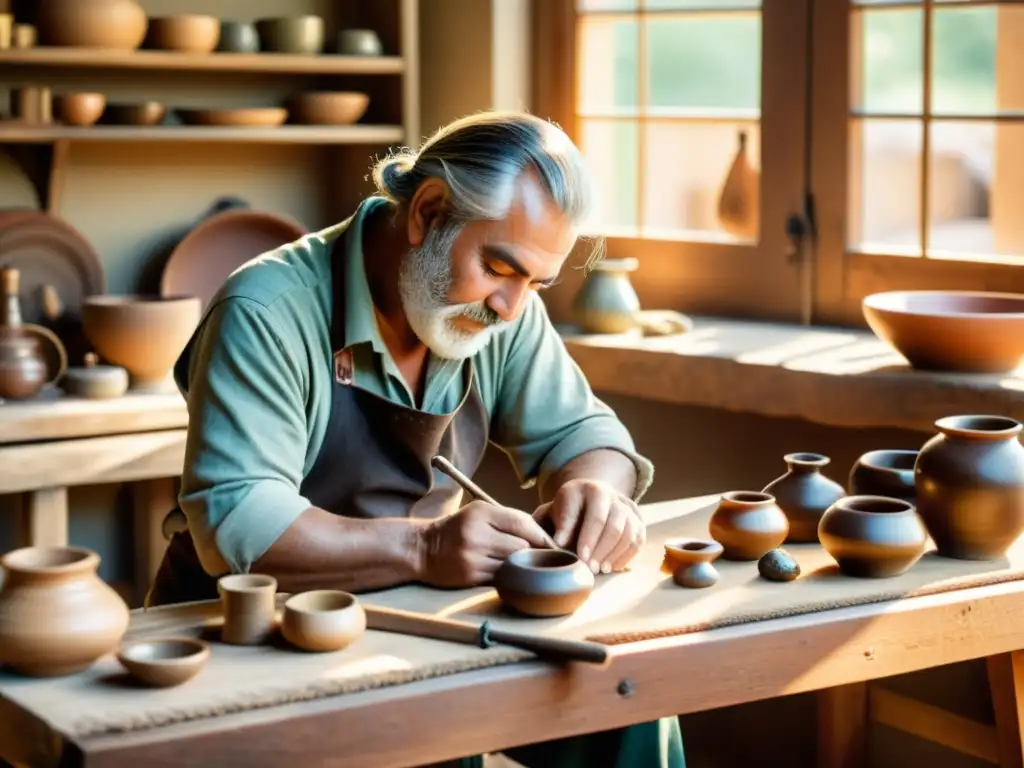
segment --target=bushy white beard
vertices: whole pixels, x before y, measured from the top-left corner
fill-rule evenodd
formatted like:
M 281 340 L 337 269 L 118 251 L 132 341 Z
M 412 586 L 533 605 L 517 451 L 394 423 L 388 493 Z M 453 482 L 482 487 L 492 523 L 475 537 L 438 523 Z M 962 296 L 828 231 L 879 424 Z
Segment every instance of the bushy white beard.
M 461 229 L 460 225 L 446 224 L 439 228 L 430 230 L 422 245 L 411 250 L 404 256 L 399 275 L 399 288 L 403 309 L 410 327 L 419 339 L 433 354 L 446 359 L 459 360 L 471 357 L 484 348 L 492 338 L 508 325 L 482 301 L 468 304 L 450 304 L 447 300 L 452 280 L 450 250 Z M 476 332 L 468 332 L 453 326 L 452 321 L 462 315 L 488 326 Z

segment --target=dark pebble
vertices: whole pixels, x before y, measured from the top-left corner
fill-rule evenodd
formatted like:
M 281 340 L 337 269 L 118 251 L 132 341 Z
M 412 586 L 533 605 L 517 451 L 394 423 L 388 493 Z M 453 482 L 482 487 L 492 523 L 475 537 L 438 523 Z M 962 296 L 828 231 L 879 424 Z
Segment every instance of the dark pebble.
M 787 582 L 796 579 L 800 574 L 800 567 L 796 560 L 787 552 L 783 549 L 774 549 L 762 556 L 758 562 L 758 572 L 763 578 L 774 581 Z

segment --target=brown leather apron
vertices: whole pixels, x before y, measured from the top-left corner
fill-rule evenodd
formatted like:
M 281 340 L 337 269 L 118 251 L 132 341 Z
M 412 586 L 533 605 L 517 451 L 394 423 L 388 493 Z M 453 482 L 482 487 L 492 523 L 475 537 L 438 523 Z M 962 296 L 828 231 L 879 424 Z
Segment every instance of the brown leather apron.
M 338 515 L 361 518 L 436 517 L 456 510 L 462 497 L 459 486 L 431 466 L 430 460 L 439 453 L 471 477 L 481 464 L 488 443 L 489 419 L 476 384 L 472 360 L 463 365 L 464 396 L 453 413 L 437 415 L 405 407 L 353 385 L 345 354 L 336 354 L 330 413 L 326 433 L 313 467 L 301 483 L 300 492 L 313 505 Z M 202 568 L 189 531 L 174 532 L 146 602 L 150 606 L 218 598 L 216 579 Z M 340 352 L 345 345 L 345 283 L 347 251 L 344 234 L 336 239 L 332 252 L 333 313 L 331 334 L 332 348 Z

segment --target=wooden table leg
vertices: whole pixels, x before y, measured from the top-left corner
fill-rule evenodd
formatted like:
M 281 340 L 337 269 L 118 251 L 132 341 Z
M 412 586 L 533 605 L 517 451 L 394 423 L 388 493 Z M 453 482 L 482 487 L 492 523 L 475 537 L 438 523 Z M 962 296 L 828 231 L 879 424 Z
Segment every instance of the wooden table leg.
M 1024 768 L 1024 752 L 1021 733 L 1024 714 L 1024 651 L 1017 651 L 987 658 L 987 668 L 994 713 L 1000 768 Z
M 62 547 L 68 545 L 68 496 L 66 487 L 42 489 L 22 494 L 20 502 L 21 506 L 18 523 L 18 540 L 20 546 L 45 546 Z
M 155 576 L 164 554 L 167 544 L 162 531 L 163 520 L 177 505 L 177 478 L 165 477 L 135 483 L 133 489 L 135 564 L 135 582 L 137 598 L 140 604 Z
M 818 735 L 817 762 L 818 768 L 862 768 L 866 765 L 868 725 L 868 682 L 835 687 L 819 691 L 817 695 Z

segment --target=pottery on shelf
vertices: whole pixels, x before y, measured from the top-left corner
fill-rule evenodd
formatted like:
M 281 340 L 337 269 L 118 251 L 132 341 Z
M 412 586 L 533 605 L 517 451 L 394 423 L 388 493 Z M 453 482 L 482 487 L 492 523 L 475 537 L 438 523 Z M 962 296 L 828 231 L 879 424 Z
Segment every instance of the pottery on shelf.
M 851 469 L 848 482 L 850 495 L 873 495 L 902 499 L 915 504 L 915 491 L 914 468 L 919 452 L 915 450 L 874 450 L 861 455 Z
M 267 52 L 313 55 L 322 53 L 325 45 L 325 26 L 323 18 L 315 15 L 305 15 L 294 17 L 280 17 L 259 19 L 254 23 L 259 37 L 261 50 Z
M 50 330 L 42 326 L 22 322 L 19 293 L 20 271 L 13 268 L 0 269 L 0 398 L 16 400 L 34 397 L 48 384 L 53 383 L 63 375 L 67 366 L 66 352 L 59 338 Z M 53 348 L 59 360 L 58 369 L 54 376 L 39 345 L 40 336 L 46 340 Z
M 493 584 L 502 602 L 508 607 L 521 614 L 537 617 L 553 617 L 571 614 L 584 603 L 594 589 L 596 577 L 580 558 L 568 550 L 527 548 L 516 551 L 508 557 L 495 573 Z
M 665 555 L 671 564 L 674 582 L 680 586 L 691 588 L 704 588 L 714 585 L 719 580 L 719 574 L 712 564 L 724 551 L 722 545 L 714 541 L 689 538 L 668 540 L 664 545 Z
M 58 118 L 67 125 L 82 127 L 92 126 L 100 119 L 106 106 L 106 97 L 103 93 L 89 92 L 76 92 L 63 94 L 57 98 L 56 110 Z
M 135 0 L 38 0 L 36 22 L 40 44 L 44 46 L 62 46 L 105 49 L 134 50 L 140 46 L 146 34 L 148 23 L 147 14 Z
M 268 641 L 277 628 L 276 596 L 277 580 L 270 575 L 246 573 L 226 575 L 218 579 L 218 589 L 221 599 L 224 622 L 221 632 L 221 641 L 233 645 L 259 645 Z
M 830 463 L 829 457 L 817 453 L 804 452 L 787 454 L 784 458 L 789 471 L 764 487 L 763 492 L 772 495 L 789 520 L 788 542 L 817 542 L 818 524 L 825 510 L 847 493 L 843 486 L 822 474 L 822 469 Z
M 179 14 L 170 16 L 149 19 L 147 35 L 144 42 L 146 47 L 151 49 L 203 54 L 210 53 L 216 48 L 219 41 L 221 26 L 220 20 L 213 16 L 197 14 Z
M 259 52 L 260 46 L 259 36 L 253 23 L 228 20 L 223 20 L 220 26 L 220 32 L 216 52 L 253 53 Z
M 128 371 L 119 366 L 99 365 L 96 353 L 87 353 L 84 358 L 84 366 L 69 366 L 60 382 L 60 387 L 68 394 L 89 399 L 104 399 L 118 397 L 125 393 L 129 385 Z
M 1024 530 L 1024 448 L 1019 439 L 1023 424 L 1007 417 L 986 415 L 961 415 L 942 418 L 934 423 L 939 433 L 927 441 L 920 451 L 915 467 L 917 509 L 940 555 L 963 560 L 993 560 L 1001 558 Z
M 618 259 L 603 259 L 594 264 L 574 298 L 572 306 L 574 317 L 584 333 L 593 334 L 609 334 L 624 333 L 636 327 L 640 304 L 638 296 L 630 281 L 629 274 L 639 267 L 638 259 L 633 258 Z
M 300 649 L 315 652 L 329 652 L 343 649 L 360 638 L 366 630 L 367 620 L 365 612 L 355 596 L 346 592 L 334 590 L 314 590 L 291 596 L 285 603 L 281 623 L 281 633 L 288 642 Z
M 848 496 L 836 502 L 824 515 L 819 526 L 819 538 L 824 548 L 836 561 L 841 572 L 850 576 L 866 578 L 883 578 L 897 576 L 909 570 L 923 554 L 928 539 L 923 523 L 911 503 L 900 499 L 872 496 Z
M 789 532 L 789 521 L 771 494 L 751 491 L 734 491 L 723 494 L 709 522 L 709 530 L 712 538 L 724 547 L 723 557 L 728 560 L 755 561 L 784 542 Z
M 209 645 L 202 640 L 188 637 L 173 637 L 157 639 L 132 641 L 123 645 L 116 654 L 117 659 L 130 675 L 143 684 L 153 687 L 170 687 L 182 684 L 196 676 L 209 660 L 211 653 Z
M 379 56 L 383 54 L 383 48 L 381 40 L 375 31 L 370 29 L 363 29 L 351 28 L 338 31 L 335 49 L 338 54 L 357 56 Z
M 717 211 L 719 223 L 726 232 L 740 238 L 756 238 L 759 225 L 759 209 L 760 175 L 750 160 L 748 138 L 746 131 L 740 131 L 738 135 L 738 145 L 720 194 Z
M 74 674 L 88 668 L 98 659 L 116 649 L 129 625 L 129 609 L 121 597 L 97 575 L 100 557 L 90 550 L 76 547 L 26 547 L 9 552 L 0 561 L 6 577 L 0 592 L 0 662 L 27 676 L 57 676 Z

